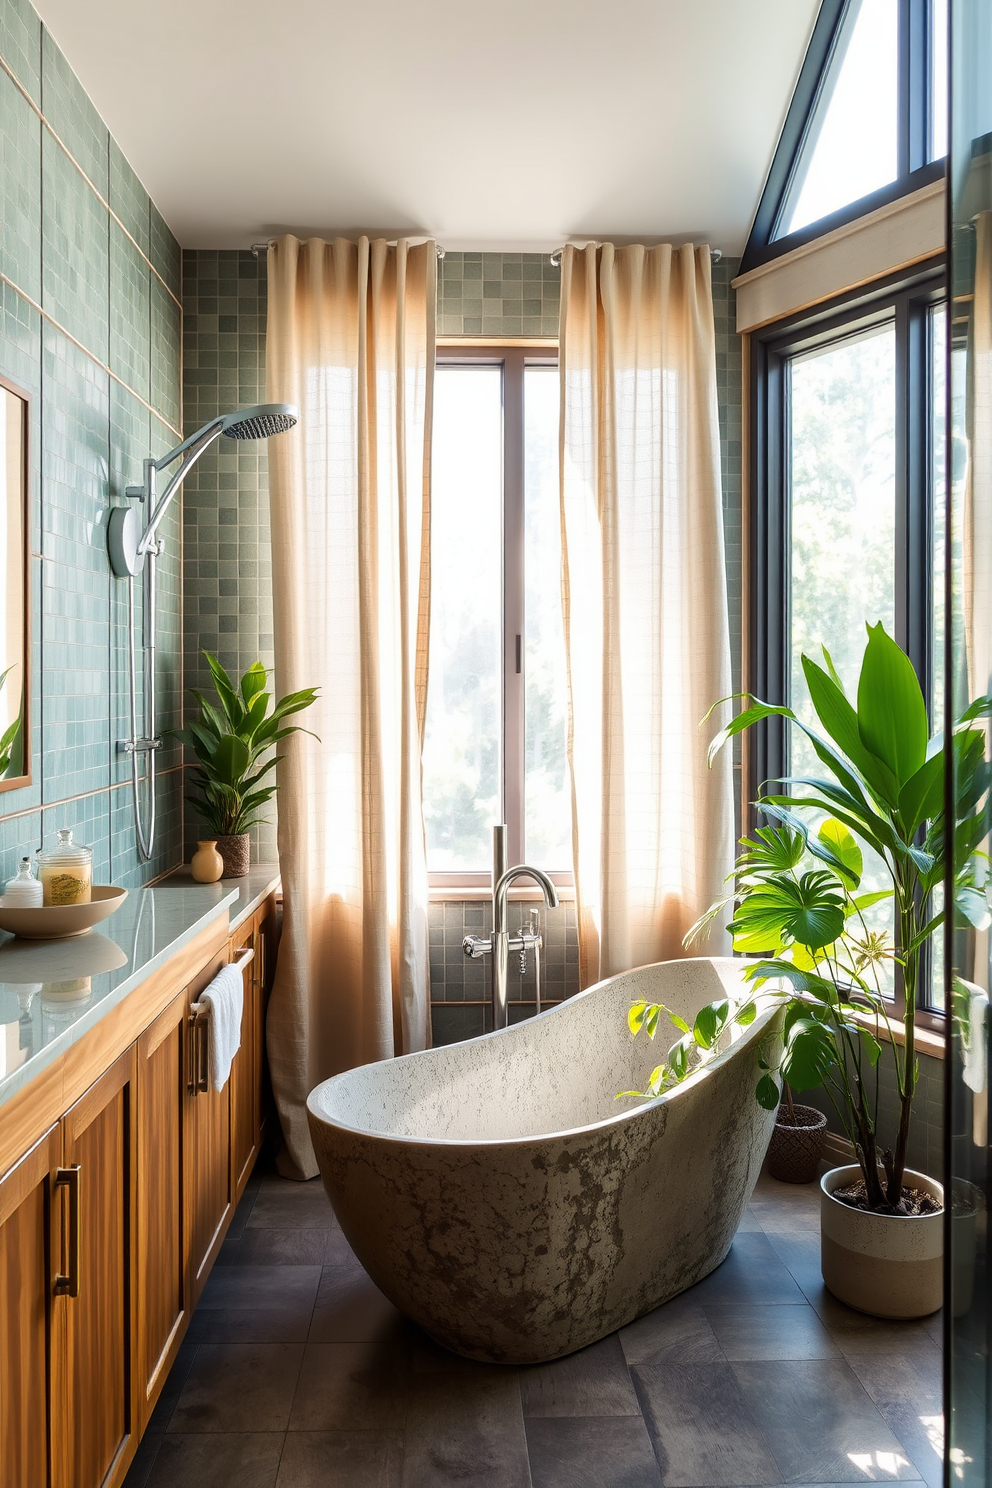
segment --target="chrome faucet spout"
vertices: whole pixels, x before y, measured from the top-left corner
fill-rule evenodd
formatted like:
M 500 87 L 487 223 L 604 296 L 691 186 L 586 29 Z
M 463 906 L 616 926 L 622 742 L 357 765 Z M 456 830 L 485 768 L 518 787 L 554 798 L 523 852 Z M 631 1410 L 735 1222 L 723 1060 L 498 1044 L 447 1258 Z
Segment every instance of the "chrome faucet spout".
M 523 863 L 504 871 L 494 885 L 493 898 L 492 964 L 492 999 L 494 1031 L 507 1027 L 507 989 L 510 937 L 507 927 L 507 903 L 509 887 L 516 881 L 523 878 L 532 878 L 540 885 L 548 908 L 557 908 L 559 902 L 556 888 L 548 876 L 541 870 Z

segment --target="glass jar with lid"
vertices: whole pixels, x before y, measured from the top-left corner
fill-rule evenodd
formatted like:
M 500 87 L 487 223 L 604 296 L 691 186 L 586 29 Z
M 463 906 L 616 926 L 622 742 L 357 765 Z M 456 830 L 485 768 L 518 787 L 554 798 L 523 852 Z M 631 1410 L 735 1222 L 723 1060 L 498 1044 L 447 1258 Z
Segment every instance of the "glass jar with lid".
M 72 829 L 64 828 L 58 831 L 58 843 L 53 849 L 40 849 L 37 854 L 43 891 L 44 906 L 90 903 L 92 882 L 92 847 L 73 843 Z

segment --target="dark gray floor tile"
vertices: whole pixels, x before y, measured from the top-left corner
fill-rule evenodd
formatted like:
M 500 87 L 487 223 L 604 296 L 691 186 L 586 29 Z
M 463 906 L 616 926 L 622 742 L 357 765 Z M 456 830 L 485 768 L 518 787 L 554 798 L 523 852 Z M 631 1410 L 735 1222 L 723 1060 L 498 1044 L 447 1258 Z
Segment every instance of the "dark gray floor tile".
M 356 1266 L 360 1264 L 354 1254 L 340 1227 L 335 1224 L 326 1233 L 324 1240 L 323 1262 L 324 1266 Z
M 152 1434 L 164 1432 L 167 1428 L 193 1363 L 197 1350 L 197 1342 L 188 1333 L 180 1347 L 152 1414 L 147 1430 Z
M 401 1488 L 403 1459 L 403 1434 L 394 1430 L 374 1431 L 294 1432 L 287 1437 L 280 1465 L 276 1488 Z
M 406 1353 L 399 1339 L 386 1345 L 375 1343 L 309 1343 L 305 1351 L 289 1422 L 290 1431 L 323 1432 L 339 1430 L 376 1431 L 385 1421 L 401 1426 L 405 1419 L 408 1371 Z
M 789 1271 L 808 1299 L 823 1290 L 820 1257 L 820 1235 L 807 1232 L 767 1230 L 767 1236 L 773 1248 L 786 1265 Z
M 739 1233 L 726 1259 L 718 1268 L 684 1295 L 703 1305 L 724 1303 L 733 1305 L 795 1303 L 803 1301 L 803 1295 L 780 1256 L 764 1233 Z
M 214 1269 L 207 1282 L 197 1310 L 233 1309 L 274 1310 L 313 1308 L 321 1278 L 321 1267 L 317 1265 L 238 1265 Z
M 773 1229 L 780 1232 L 811 1232 L 819 1234 L 820 1191 L 818 1182 L 804 1185 L 796 1185 L 779 1182 L 762 1173 L 750 1202 L 751 1211 L 764 1230 Z
M 888 1425 L 902 1443 L 919 1474 L 931 1488 L 939 1488 L 943 1481 L 942 1439 L 943 1433 L 940 1352 L 935 1346 L 932 1350 L 915 1350 L 907 1357 L 889 1355 L 853 1356 L 849 1362 L 866 1391 Z
M 524 1415 L 530 1417 L 639 1416 L 639 1407 L 618 1337 L 614 1334 L 583 1350 L 547 1364 L 518 1371 Z
M 146 1488 L 275 1488 L 283 1440 L 282 1433 L 255 1433 L 240 1434 L 171 1434 L 164 1437 Z
M 748 1205 L 738 1227 L 738 1233 L 757 1232 L 761 1231 L 762 1227 L 757 1217 Z
M 619 1336 L 628 1365 L 670 1362 L 682 1364 L 723 1363 L 725 1359 L 701 1304 L 684 1294 L 673 1299 L 619 1331 Z
M 123 1488 L 147 1488 L 148 1479 L 163 1439 L 162 1435 L 147 1432 L 140 1443 L 123 1484 Z
M 597 1418 L 530 1418 L 525 1422 L 533 1488 L 626 1488 L 661 1488 L 662 1478 L 642 1417 L 609 1416 Z
M 374 1342 L 388 1337 L 402 1328 L 405 1319 L 378 1289 L 362 1269 L 354 1267 L 324 1267 L 312 1318 L 309 1337 L 312 1342 Z
M 872 1478 L 911 1479 L 920 1476 L 898 1438 L 890 1430 L 845 1359 L 793 1361 L 756 1361 L 732 1365 L 752 1413 L 773 1453 L 783 1476 L 788 1482 L 863 1482 Z
M 271 1309 L 240 1308 L 197 1310 L 191 1319 L 187 1340 L 197 1343 L 305 1343 L 309 1334 L 313 1310 L 310 1306 L 293 1308 Z
M 237 1433 L 250 1431 L 279 1432 L 286 1431 L 304 1350 L 297 1344 L 249 1344 L 227 1345 L 202 1344 L 199 1348 L 172 1417 L 169 1432 Z
M 402 1488 L 436 1488 L 445 1483 L 457 1483 L 460 1488 L 528 1488 L 531 1482 L 517 1376 L 513 1371 L 495 1367 L 455 1365 L 449 1373 L 411 1374 Z
M 236 1263 L 236 1259 L 239 1253 L 241 1242 L 241 1238 L 231 1238 L 230 1233 L 227 1238 L 223 1241 L 215 1263 L 216 1266 L 229 1266 Z
M 703 1311 L 726 1359 L 732 1362 L 763 1359 L 782 1360 L 816 1359 L 840 1356 L 838 1347 L 812 1307 L 804 1301 L 795 1305 L 707 1306 Z
M 238 1204 L 227 1233 L 227 1239 L 234 1241 L 238 1240 L 244 1231 L 254 1203 L 257 1191 L 256 1187 L 247 1188 Z
M 314 1228 L 327 1229 L 333 1221 L 333 1213 L 320 1179 L 306 1183 L 294 1183 L 288 1180 L 265 1180 L 260 1187 L 248 1217 L 246 1228 L 263 1227 L 281 1229 Z
M 778 1466 L 748 1407 L 741 1387 L 729 1363 L 679 1366 L 670 1364 L 635 1366 L 631 1371 L 666 1488 L 739 1488 L 744 1485 L 777 1485 L 782 1481 Z
M 328 1232 L 315 1228 L 306 1227 L 286 1230 L 264 1227 L 247 1229 L 242 1239 L 237 1243 L 238 1249 L 230 1264 L 237 1265 L 321 1267 L 323 1265 Z
M 904 1354 L 909 1356 L 916 1347 L 929 1348 L 933 1340 L 926 1326 L 926 1320 L 891 1320 L 875 1318 L 859 1312 L 838 1301 L 821 1283 L 820 1289 L 810 1289 L 809 1300 L 844 1355 L 875 1354 Z

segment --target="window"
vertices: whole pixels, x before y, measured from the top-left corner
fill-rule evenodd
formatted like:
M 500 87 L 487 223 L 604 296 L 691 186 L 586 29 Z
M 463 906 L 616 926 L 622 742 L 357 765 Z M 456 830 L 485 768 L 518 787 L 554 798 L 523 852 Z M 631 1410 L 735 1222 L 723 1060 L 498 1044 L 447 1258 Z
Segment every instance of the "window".
M 912 281 L 861 293 L 755 336 L 752 345 L 752 527 L 750 535 L 751 609 L 750 689 L 770 701 L 790 703 L 800 717 L 815 723 L 800 663 L 801 652 L 815 655 L 824 641 L 847 689 L 853 692 L 865 643 L 865 623 L 881 620 L 913 659 L 933 719 L 940 720 L 942 700 L 942 582 L 944 481 L 944 359 L 946 340 L 942 271 L 922 269 Z M 770 724 L 757 734 L 748 767 L 748 800 L 764 782 L 792 774 L 821 774 L 804 736 Z M 921 980 L 924 1009 L 938 1013 L 942 1004 L 939 954 Z M 866 860 L 866 887 L 884 887 L 884 868 Z M 879 905 L 871 928 L 893 930 L 889 906 Z M 898 978 L 893 976 L 881 989 L 898 1004 Z
M 742 272 L 941 177 L 947 145 L 947 0 L 823 0 L 796 89 L 769 172 L 742 261 Z
M 454 885 L 489 881 L 492 824 L 507 821 L 511 862 L 527 859 L 551 872 L 568 875 L 571 868 L 571 808 L 566 759 L 567 691 L 561 616 L 558 457 L 559 396 L 556 353 L 494 347 L 441 350 L 435 376 L 431 524 L 432 601 L 429 687 L 424 762 L 424 803 L 429 868 L 435 881 Z

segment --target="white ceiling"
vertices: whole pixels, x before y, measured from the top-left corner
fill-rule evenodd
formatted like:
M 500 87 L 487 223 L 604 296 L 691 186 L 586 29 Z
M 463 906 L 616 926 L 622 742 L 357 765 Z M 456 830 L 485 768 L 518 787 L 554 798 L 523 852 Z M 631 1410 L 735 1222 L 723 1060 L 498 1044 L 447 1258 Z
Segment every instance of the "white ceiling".
M 184 247 L 234 248 L 282 231 L 313 233 L 429 234 L 450 249 L 548 250 L 566 240 L 694 238 L 737 254 L 743 246 L 818 8 L 818 0 L 475 0 L 144 0 L 35 0 L 36 6 L 128 158 Z

